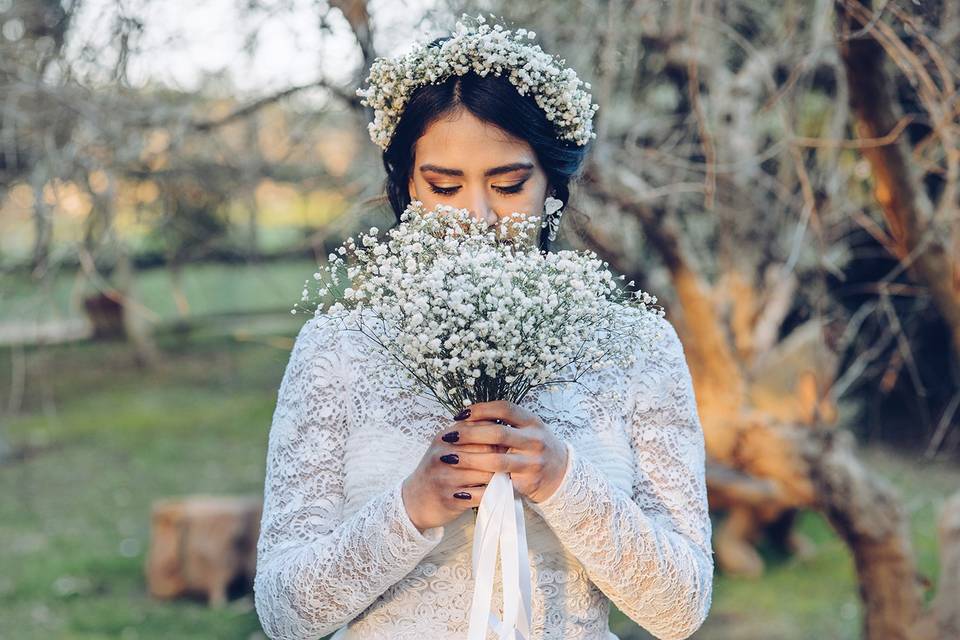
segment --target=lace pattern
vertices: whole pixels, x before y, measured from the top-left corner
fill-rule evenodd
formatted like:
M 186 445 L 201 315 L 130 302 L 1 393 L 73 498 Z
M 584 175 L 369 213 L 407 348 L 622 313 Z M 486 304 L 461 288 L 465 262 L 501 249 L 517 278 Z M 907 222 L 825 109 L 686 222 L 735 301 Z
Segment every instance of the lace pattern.
M 379 359 L 366 338 L 319 317 L 306 322 L 297 337 L 280 386 L 269 437 L 255 589 L 255 606 L 266 635 L 275 640 L 314 640 L 347 625 L 345 640 L 382 638 L 427 640 L 466 637 L 472 590 L 470 549 L 475 515 L 471 509 L 449 524 L 420 532 L 411 522 L 401 496 L 401 482 L 416 467 L 433 436 L 452 422 L 440 405 L 401 387 L 407 382 L 400 370 Z M 608 368 L 583 374 L 582 385 L 538 387 L 520 403 L 536 413 L 567 446 L 570 456 L 562 484 L 541 504 L 524 499 L 533 585 L 533 639 L 612 640 L 607 620 L 610 602 L 659 639 L 685 639 L 701 625 L 711 607 L 713 559 L 704 472 L 704 445 L 690 377 L 678 337 L 668 321 L 656 317 L 645 340 L 653 341 L 629 371 Z M 498 564 L 493 603 L 501 604 Z

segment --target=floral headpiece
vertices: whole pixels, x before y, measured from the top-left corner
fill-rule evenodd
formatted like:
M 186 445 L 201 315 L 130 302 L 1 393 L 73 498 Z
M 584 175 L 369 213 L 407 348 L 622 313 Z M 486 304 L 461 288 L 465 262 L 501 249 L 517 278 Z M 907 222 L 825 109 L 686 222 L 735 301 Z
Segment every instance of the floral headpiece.
M 420 86 L 441 83 L 452 75 L 462 75 L 472 71 L 483 77 L 491 73 L 498 76 L 506 76 L 522 95 L 532 94 L 539 107 L 554 124 L 560 137 L 581 146 L 597 136 L 592 129 L 592 116 L 599 107 L 591 103 L 590 84 L 581 81 L 573 69 L 563 66 L 566 61 L 544 52 L 539 45 L 530 42 L 537 34 L 524 28 L 511 31 L 498 24 L 490 26 L 481 14 L 474 18 L 463 13 L 451 37 L 437 46 L 421 43 L 408 53 L 397 59 L 377 58 L 371 66 L 367 80 L 369 87 L 356 90 L 362 105 L 373 107 L 374 119 L 368 126 L 371 140 L 386 151 L 394 130 L 413 91 Z

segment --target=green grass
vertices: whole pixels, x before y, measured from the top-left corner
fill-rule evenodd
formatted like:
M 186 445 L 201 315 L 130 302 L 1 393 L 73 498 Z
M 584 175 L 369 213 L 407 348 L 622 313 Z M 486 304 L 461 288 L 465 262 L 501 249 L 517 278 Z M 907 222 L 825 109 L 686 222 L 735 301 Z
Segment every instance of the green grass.
M 0 583 L 0 638 L 246 638 L 259 629 L 249 597 L 235 602 L 223 612 L 211 612 L 199 603 L 162 604 L 146 598 L 142 567 L 149 536 L 150 501 L 163 496 L 191 493 L 261 493 L 266 441 L 276 390 L 288 353 L 279 346 L 221 338 L 168 347 L 163 371 L 140 372 L 129 353 L 120 346 L 79 345 L 31 354 L 30 373 L 47 381 L 33 380 L 25 414 L 6 423 L 6 434 L 16 447 L 28 451 L 25 458 L 0 467 L 4 497 L 0 505 L 0 564 L 5 568 Z
M 244 312 L 288 310 L 299 300 L 304 280 L 311 279 L 317 264 L 309 259 L 246 265 L 212 264 L 189 265 L 183 271 L 182 286 L 191 315 Z M 0 322 L 46 321 L 80 317 L 83 311 L 77 299 L 96 290 L 95 285 L 83 279 L 78 284 L 75 271 L 60 271 L 34 283 L 26 274 L 0 274 Z M 169 270 L 157 268 L 138 272 L 134 286 L 134 298 L 163 319 L 176 318 L 178 314 L 172 293 L 173 289 Z
M 149 537 L 149 508 L 154 498 L 191 493 L 261 493 L 268 431 L 277 389 L 295 332 L 305 317 L 282 316 L 206 321 L 190 334 L 158 336 L 164 359 L 158 369 L 141 370 L 127 346 L 115 343 L 84 343 L 26 351 L 27 382 L 19 416 L 4 418 L 0 431 L 23 457 L 0 465 L 0 638 L 84 640 L 113 638 L 242 639 L 261 637 L 250 595 L 233 601 L 225 609 L 213 612 L 197 601 L 157 602 L 145 596 L 143 565 Z M 805 512 L 798 528 L 818 545 L 815 556 L 807 559 L 781 556 L 764 546 L 767 573 L 757 581 L 717 575 L 710 617 L 694 639 L 859 639 L 860 609 L 850 556 L 821 516 Z M 864 451 L 864 460 L 899 487 L 909 512 L 921 573 L 937 580 L 936 516 L 944 498 L 960 486 L 960 469 L 941 463 L 923 463 L 873 447 Z M 196 305 L 208 312 L 223 311 L 255 282 L 290 280 L 296 298 L 299 274 L 309 272 L 310 264 L 286 265 L 266 277 L 238 270 L 239 283 L 219 267 L 196 274 Z M 10 387 L 11 351 L 0 349 L 0 402 L 5 406 Z M 650 638 L 616 611 L 611 624 L 620 638 Z M 161 306 L 163 281 L 158 277 L 148 298 Z M 206 285 L 217 290 L 204 296 Z

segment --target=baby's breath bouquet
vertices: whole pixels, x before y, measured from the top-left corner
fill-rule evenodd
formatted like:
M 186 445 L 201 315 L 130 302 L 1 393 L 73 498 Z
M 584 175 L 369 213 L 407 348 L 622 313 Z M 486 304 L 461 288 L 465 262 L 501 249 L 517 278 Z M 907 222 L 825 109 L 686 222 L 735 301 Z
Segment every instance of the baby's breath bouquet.
M 612 364 L 631 366 L 636 355 L 643 324 L 663 312 L 653 296 L 618 281 L 593 251 L 543 252 L 530 240 L 539 228 L 539 216 L 513 213 L 493 228 L 471 216 L 468 211 L 440 204 L 430 211 L 415 199 L 401 215 L 401 223 L 381 237 L 374 226 L 358 242 L 349 237 L 313 276 L 317 283 L 315 315 L 325 314 L 372 339 L 452 414 L 473 403 L 504 399 L 518 404 L 534 386 L 575 383 L 587 371 Z M 307 279 L 300 302 L 309 303 L 312 297 Z

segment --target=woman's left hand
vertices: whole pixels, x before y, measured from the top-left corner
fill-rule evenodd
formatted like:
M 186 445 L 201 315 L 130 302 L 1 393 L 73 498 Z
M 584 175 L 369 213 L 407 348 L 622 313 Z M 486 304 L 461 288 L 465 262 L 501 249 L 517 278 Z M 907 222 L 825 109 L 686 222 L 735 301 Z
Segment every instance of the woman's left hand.
M 517 491 L 536 503 L 542 502 L 551 496 L 560 485 L 566 470 L 568 453 L 564 442 L 551 433 L 543 422 L 536 414 L 508 400 L 470 404 L 468 417 L 454 423 L 446 430 L 444 440 L 456 445 L 473 443 L 497 445 L 506 450 L 502 452 L 457 452 L 458 467 L 493 472 L 509 472 Z M 458 439 L 454 440 L 446 434 L 458 432 Z

